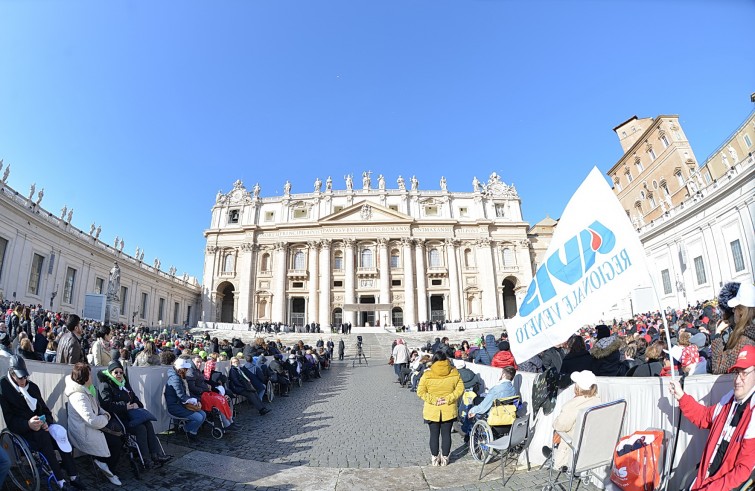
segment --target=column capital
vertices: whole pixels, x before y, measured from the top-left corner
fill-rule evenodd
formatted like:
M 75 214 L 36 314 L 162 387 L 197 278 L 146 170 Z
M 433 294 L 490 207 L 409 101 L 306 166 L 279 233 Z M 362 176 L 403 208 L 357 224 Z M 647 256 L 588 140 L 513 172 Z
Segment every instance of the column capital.
M 342 240 L 345 248 L 351 248 L 353 249 L 356 243 L 356 240 L 352 238 L 347 238 Z
M 325 250 L 329 249 L 331 245 L 332 241 L 331 239 L 324 239 L 320 240 L 320 247 Z
M 309 249 L 315 249 L 315 250 L 320 247 L 320 242 L 316 240 L 312 240 L 307 242 L 307 245 Z
M 445 238 L 445 243 L 447 247 L 458 247 L 460 243 L 459 239 L 453 238 Z
M 401 237 L 400 240 L 401 245 L 405 247 L 409 247 L 412 245 L 412 241 L 413 242 L 411 237 Z
M 388 243 L 388 239 L 383 237 L 379 237 L 378 239 L 377 237 L 377 242 L 378 246 L 382 247 L 386 247 Z
M 287 243 L 285 242 L 276 242 L 273 246 L 274 250 L 278 251 L 281 250 L 285 250 L 287 246 Z
M 249 252 L 256 250 L 258 247 L 258 245 L 250 242 L 243 242 L 240 247 L 242 251 Z
M 476 244 L 479 247 L 490 247 L 491 243 L 491 239 L 488 237 L 484 237 L 477 239 Z
M 414 239 L 415 246 L 419 249 L 424 249 L 426 241 L 425 239 L 417 238 L 418 239 Z

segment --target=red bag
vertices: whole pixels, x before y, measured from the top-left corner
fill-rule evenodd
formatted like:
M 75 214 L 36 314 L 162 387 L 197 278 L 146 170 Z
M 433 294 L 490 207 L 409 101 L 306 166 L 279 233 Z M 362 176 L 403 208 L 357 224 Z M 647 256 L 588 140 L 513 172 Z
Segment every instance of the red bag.
M 651 430 L 647 431 L 638 431 L 620 440 L 615 450 L 612 470 L 611 481 L 624 491 L 654 491 L 659 484 L 661 464 L 660 460 L 663 447 L 664 432 L 660 430 Z
M 228 402 L 224 396 L 218 393 L 208 391 L 201 394 L 201 403 L 202 409 L 206 412 L 211 412 L 213 407 L 216 407 L 226 418 L 231 419 L 232 413 Z

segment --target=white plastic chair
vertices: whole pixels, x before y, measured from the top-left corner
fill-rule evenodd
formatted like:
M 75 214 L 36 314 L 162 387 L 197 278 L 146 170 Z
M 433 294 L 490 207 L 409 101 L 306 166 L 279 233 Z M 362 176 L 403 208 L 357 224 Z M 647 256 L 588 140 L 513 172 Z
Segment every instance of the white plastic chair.
M 574 475 L 579 473 L 582 478 L 589 477 L 590 471 L 600 468 L 604 468 L 611 465 L 616 446 L 620 438 L 626 411 L 627 403 L 623 399 L 583 409 L 578 413 L 573 440 L 564 432 L 557 432 L 561 438 L 561 445 L 566 445 L 572 451 L 572 463 L 568 473 L 569 490 L 572 489 Z M 565 480 L 559 481 L 560 469 L 554 482 L 553 477 L 553 463 L 551 463 L 549 474 L 549 484 L 543 487 L 544 491 L 552 490 L 554 485 L 568 482 Z

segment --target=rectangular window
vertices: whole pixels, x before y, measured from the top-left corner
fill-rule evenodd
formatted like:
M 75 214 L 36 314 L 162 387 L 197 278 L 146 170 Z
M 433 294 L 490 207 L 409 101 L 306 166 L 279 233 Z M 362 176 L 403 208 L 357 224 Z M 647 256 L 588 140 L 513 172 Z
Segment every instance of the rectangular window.
M 391 280 L 391 286 L 401 286 L 402 282 L 400 279 L 395 279 Z
M 142 293 L 141 296 L 141 302 L 139 315 L 141 319 L 145 319 L 146 317 L 147 310 L 148 304 L 148 294 L 146 293 Z
M 628 183 L 631 183 L 633 181 L 633 177 L 630 171 L 627 171 L 626 174 L 627 179 Z
M 661 138 L 662 143 L 665 149 L 666 148 L 670 145 L 670 144 L 667 137 L 664 135 L 662 135 Z
M 165 299 L 163 298 L 159 298 L 158 318 L 158 321 L 163 321 L 164 308 L 165 304 Z
M 333 211 L 333 213 L 337 213 L 343 210 L 343 206 L 334 206 Z
M 274 221 L 274 212 L 268 211 L 267 213 L 266 211 L 264 217 L 265 221 L 266 222 L 270 222 Z
M 128 288 L 124 286 L 121 286 L 120 297 L 121 304 L 120 309 L 120 315 L 126 315 L 126 306 L 128 298 Z
M 239 210 L 230 210 L 229 213 L 228 218 L 228 222 L 232 224 L 237 224 L 239 221 L 239 217 L 240 213 Z
M 459 210 L 459 215 L 462 217 L 468 217 L 468 208 L 466 207 L 460 207 Z
M 743 255 L 740 240 L 736 239 L 730 243 L 731 250 L 734 263 L 734 268 L 735 272 L 739 272 L 744 270 L 745 268 Z
M 68 266 L 66 273 L 64 288 L 63 299 L 63 303 L 70 304 L 72 303 L 75 284 L 76 270 Z
M 750 135 L 745 134 L 744 136 L 744 140 L 746 145 L 748 148 L 752 146 L 752 142 L 750 137 L 748 136 Z
M 295 209 L 293 215 L 294 218 L 297 219 L 307 218 L 308 214 L 306 209 Z
M 505 213 L 506 209 L 505 208 L 505 204 L 500 203 L 496 203 L 498 204 L 495 204 L 495 214 L 497 218 L 501 218 L 505 217 Z
M 302 282 L 292 282 L 292 288 L 302 288 L 304 287 L 304 283 Z
M 178 324 L 179 308 L 179 303 L 175 302 L 177 303 L 174 303 L 173 324 Z
M 0 237 L 0 279 L 2 279 L 3 268 L 4 260 L 5 253 L 7 248 L 8 240 L 4 238 Z
M 393 211 L 398 211 L 398 206 L 396 205 L 389 205 L 389 207 L 388 208 Z
M 442 286 L 442 280 L 440 279 L 432 279 L 431 281 L 431 285 L 434 286 Z
M 341 280 L 334 280 L 333 282 L 333 286 L 336 287 L 343 287 L 343 281 Z
M 343 257 L 337 256 L 334 259 L 334 270 L 342 270 L 343 268 Z
M 702 256 L 694 257 L 694 262 L 696 274 L 697 284 L 702 285 L 706 283 L 707 281 L 706 275 L 705 268 Z
M 104 285 L 104 279 L 102 278 L 97 277 L 95 281 L 95 291 L 98 295 L 103 293 Z
M 665 269 L 661 271 L 663 287 L 664 294 L 667 295 L 672 293 L 672 288 L 670 276 L 669 271 L 668 269 Z
M 390 257 L 390 268 L 392 269 L 396 269 L 400 267 L 399 256 L 400 255 L 393 255 L 393 253 Z
M 438 214 L 438 210 L 437 206 L 426 206 L 425 208 L 425 212 L 426 216 L 437 216 Z
M 655 160 L 656 158 L 656 154 L 655 152 L 652 148 L 647 151 L 649 152 L 647 152 L 650 157 L 651 162 Z
M 35 253 L 33 257 L 29 278 L 28 289 L 28 293 L 38 296 L 41 283 L 41 279 L 44 257 L 40 255 Z
M 638 174 L 644 171 L 644 167 L 641 161 L 637 161 L 635 165 L 638 172 Z

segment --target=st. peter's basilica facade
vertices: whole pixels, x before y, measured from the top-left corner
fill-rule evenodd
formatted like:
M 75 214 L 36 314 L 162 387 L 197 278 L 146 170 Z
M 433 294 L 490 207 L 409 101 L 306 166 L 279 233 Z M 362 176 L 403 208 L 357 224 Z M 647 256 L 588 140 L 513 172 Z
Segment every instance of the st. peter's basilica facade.
M 258 183 L 249 191 L 237 180 L 228 194 L 218 192 L 209 228 L 203 233 L 207 239 L 204 268 L 203 319 L 212 323 L 280 322 L 297 326 L 315 322 L 325 326 L 349 323 L 356 325 L 410 325 L 430 321 L 512 317 L 532 275 L 533 249 L 528 238 L 529 225 L 522 219 L 520 199 L 513 185 L 506 185 L 495 172 L 484 183 L 474 178 L 471 192 L 450 192 L 443 177 L 438 190 L 421 190 L 417 178 L 398 178 L 396 189 L 387 189 L 385 177 L 363 172 L 361 186 L 355 187 L 352 176 L 345 176 L 345 189 L 334 190 L 332 179 L 314 181 L 313 192 L 294 194 L 288 181 L 281 196 L 261 197 Z

